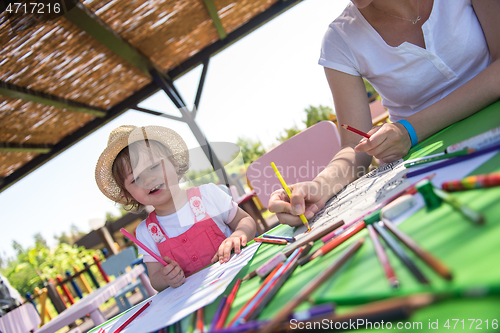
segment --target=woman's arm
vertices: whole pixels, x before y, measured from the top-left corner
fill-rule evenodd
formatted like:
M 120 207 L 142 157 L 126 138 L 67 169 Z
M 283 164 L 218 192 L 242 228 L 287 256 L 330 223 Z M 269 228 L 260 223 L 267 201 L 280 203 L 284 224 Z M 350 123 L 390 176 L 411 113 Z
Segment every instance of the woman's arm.
M 311 182 L 298 183 L 290 186 L 292 193 L 291 201 L 282 190 L 274 192 L 270 199 L 269 206 L 270 211 L 276 213 L 281 223 L 297 226 L 302 225 L 301 219 L 296 215 L 305 214 L 306 218 L 311 218 L 319 209 L 323 208 L 327 200 L 342 189 L 346 185 L 366 173 L 372 159 L 368 154 L 355 152 L 354 148 L 359 142 L 362 137 L 340 127 L 339 131 L 341 139 L 341 148 L 326 168 Z M 361 77 L 347 74 L 331 69 L 325 68 L 326 77 L 333 95 L 338 124 L 347 124 L 366 132 L 372 128 L 371 116 L 365 87 Z
M 221 244 L 218 251 L 212 260 L 212 262 L 218 261 L 222 263 L 229 261 L 231 250 L 234 248 L 235 253 L 240 253 L 241 247 L 246 245 L 248 240 L 254 238 L 256 231 L 256 222 L 242 209 L 238 207 L 237 213 L 233 219 L 228 225 L 234 232 L 225 240 Z
M 500 29 L 498 29 L 498 21 L 500 17 L 500 0 L 473 0 L 472 3 L 486 39 L 492 60 L 490 65 L 473 78 L 439 101 L 406 119 L 414 126 L 419 141 L 423 140 L 446 127 L 470 116 L 500 99 Z M 365 152 L 387 162 L 395 160 L 406 155 L 409 149 L 409 137 L 406 131 L 398 134 L 393 124 L 386 124 L 379 129 L 376 134 L 356 147 L 356 151 Z M 398 146 L 399 141 L 407 144 Z

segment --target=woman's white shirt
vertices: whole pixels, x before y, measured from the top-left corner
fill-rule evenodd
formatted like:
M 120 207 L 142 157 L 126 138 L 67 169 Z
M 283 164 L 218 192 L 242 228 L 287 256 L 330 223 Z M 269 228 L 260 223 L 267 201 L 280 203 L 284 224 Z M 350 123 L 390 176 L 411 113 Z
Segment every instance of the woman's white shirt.
M 405 118 L 435 103 L 472 78 L 489 65 L 491 61 L 486 41 L 482 29 L 469 0 L 434 0 L 433 8 L 429 18 L 422 26 L 426 49 L 406 42 L 396 47 L 389 46 L 352 3 L 348 5 L 342 14 L 330 24 L 323 40 L 319 64 L 325 67 L 340 71 L 351 75 L 360 76 L 368 80 L 381 96 L 383 106 L 389 110 L 390 120 L 394 122 Z

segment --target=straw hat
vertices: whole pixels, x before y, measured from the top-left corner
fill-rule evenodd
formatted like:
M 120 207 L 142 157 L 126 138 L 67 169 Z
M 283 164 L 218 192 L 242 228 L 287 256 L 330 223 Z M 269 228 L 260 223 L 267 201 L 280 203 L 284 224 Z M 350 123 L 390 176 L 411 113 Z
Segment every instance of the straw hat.
M 118 203 L 124 204 L 128 203 L 122 195 L 120 187 L 112 175 L 112 167 L 116 157 L 124 148 L 137 141 L 152 140 L 159 142 L 169 149 L 172 154 L 172 158 L 175 160 L 182 170 L 186 171 L 189 164 L 189 154 L 186 144 L 179 134 L 169 128 L 158 126 L 152 126 L 138 127 L 131 125 L 123 125 L 113 130 L 110 134 L 107 146 L 99 157 L 95 171 L 95 177 L 97 185 L 103 194 L 110 199 Z

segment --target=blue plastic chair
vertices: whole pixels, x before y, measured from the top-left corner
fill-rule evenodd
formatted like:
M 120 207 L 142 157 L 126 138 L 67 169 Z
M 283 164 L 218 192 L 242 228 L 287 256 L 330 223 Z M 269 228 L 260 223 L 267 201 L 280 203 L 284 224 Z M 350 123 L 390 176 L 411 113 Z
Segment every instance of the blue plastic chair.
M 103 269 L 108 276 L 113 276 L 117 277 L 126 272 L 126 268 L 131 266 L 132 264 L 137 258 L 133 247 L 128 247 L 116 255 L 109 256 L 102 264 Z M 130 292 L 138 288 L 142 294 L 144 299 L 147 299 L 149 296 L 141 281 L 138 278 L 136 281 L 132 282 L 128 285 L 120 290 L 114 297 L 120 312 L 122 312 L 131 307 L 131 304 L 125 295 Z

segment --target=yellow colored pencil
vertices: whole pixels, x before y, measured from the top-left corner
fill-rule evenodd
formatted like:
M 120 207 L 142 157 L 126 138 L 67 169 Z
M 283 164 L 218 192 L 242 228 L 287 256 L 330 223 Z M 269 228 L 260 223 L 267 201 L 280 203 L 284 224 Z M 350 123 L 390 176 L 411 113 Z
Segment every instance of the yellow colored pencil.
M 279 171 L 276 166 L 274 162 L 271 162 L 271 165 L 276 174 L 284 189 L 291 201 L 291 196 L 292 194 L 290 190 Z M 308 232 L 309 231 L 311 230 L 308 222 L 304 215 L 304 214 L 299 215 L 299 216 L 304 225 L 308 228 Z

